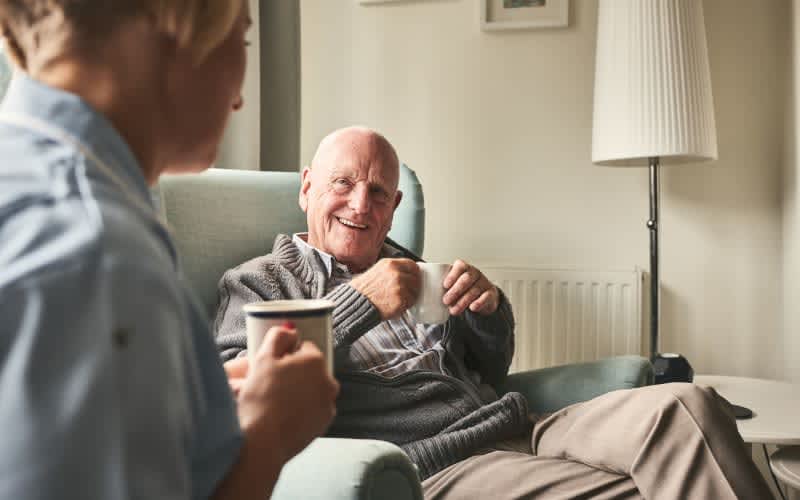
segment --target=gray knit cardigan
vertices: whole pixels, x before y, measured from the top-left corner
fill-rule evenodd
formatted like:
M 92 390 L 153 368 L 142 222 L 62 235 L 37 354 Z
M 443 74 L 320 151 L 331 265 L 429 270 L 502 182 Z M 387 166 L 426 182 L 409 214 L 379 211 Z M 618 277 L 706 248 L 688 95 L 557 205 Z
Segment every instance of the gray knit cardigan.
M 447 352 L 445 363 L 451 376 L 424 370 L 414 370 L 393 378 L 386 378 L 372 373 L 347 371 L 347 364 L 339 361 L 353 342 L 381 322 L 379 312 L 367 298 L 347 283 L 325 292 L 328 278 L 325 266 L 315 252 L 300 250 L 287 235 L 278 235 L 272 253 L 249 261 L 225 273 L 219 284 L 220 302 L 215 322 L 216 339 L 224 361 L 237 356 L 246 348 L 245 322 L 241 306 L 252 301 L 309 298 L 325 298 L 334 301 L 333 328 L 336 376 L 341 384 L 336 417 L 328 432 L 328 436 L 387 440 L 399 445 L 417 465 L 423 479 L 502 440 L 518 436 L 530 429 L 525 398 L 520 393 L 508 393 L 499 399 L 491 386 L 495 386 L 505 378 L 512 357 L 514 320 L 509 303 L 501 293 L 501 303 L 494 315 L 482 316 L 468 312 L 451 318 L 440 328 L 445 328 L 443 343 Z M 468 379 L 468 369 L 478 373 L 485 385 L 479 387 Z

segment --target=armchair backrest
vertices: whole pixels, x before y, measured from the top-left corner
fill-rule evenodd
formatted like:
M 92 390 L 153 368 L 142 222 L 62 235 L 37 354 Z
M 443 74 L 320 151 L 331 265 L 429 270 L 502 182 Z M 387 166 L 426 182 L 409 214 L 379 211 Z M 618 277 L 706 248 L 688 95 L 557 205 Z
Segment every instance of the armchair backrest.
M 306 219 L 298 204 L 300 178 L 297 172 L 270 172 L 216 169 L 210 169 L 200 174 L 162 176 L 158 188 L 161 215 L 171 231 L 185 274 L 209 313 L 213 314 L 217 301 L 217 283 L 226 270 L 254 257 L 270 253 L 275 236 L 280 233 L 289 234 L 306 231 Z M 401 166 L 400 189 L 405 194 L 395 214 L 390 237 L 418 255 L 422 255 L 424 232 L 424 200 L 421 186 L 415 173 L 406 166 Z

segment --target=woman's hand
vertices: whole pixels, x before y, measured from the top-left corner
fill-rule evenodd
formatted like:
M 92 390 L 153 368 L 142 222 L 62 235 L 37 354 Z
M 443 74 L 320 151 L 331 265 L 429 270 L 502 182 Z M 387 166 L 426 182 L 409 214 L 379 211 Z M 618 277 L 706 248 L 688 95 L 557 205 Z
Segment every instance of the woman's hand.
M 299 344 L 297 330 L 281 327 L 273 327 L 267 333 L 262 344 L 253 359 L 237 358 L 224 365 L 232 389 L 237 399 L 240 423 L 250 444 L 267 453 L 278 454 L 282 461 L 287 461 L 308 445 L 314 438 L 323 434 L 335 415 L 335 402 L 340 386 L 329 372 L 323 354 L 313 343 L 306 341 Z

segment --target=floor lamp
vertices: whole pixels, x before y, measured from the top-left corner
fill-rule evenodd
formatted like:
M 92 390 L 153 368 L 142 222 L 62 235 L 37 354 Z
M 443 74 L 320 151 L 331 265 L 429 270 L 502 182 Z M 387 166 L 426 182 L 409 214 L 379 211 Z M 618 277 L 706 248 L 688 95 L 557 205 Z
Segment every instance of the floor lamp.
M 592 159 L 595 164 L 609 166 L 648 166 L 650 178 L 650 217 L 647 223 L 650 239 L 650 353 L 656 374 L 656 383 L 692 380 L 693 372 L 690 364 L 682 355 L 659 352 L 660 314 L 659 233 L 660 185 L 659 172 L 662 164 L 694 162 L 717 159 L 717 145 L 712 93 L 702 3 L 698 0 L 599 0 L 598 15 L 593 124 Z

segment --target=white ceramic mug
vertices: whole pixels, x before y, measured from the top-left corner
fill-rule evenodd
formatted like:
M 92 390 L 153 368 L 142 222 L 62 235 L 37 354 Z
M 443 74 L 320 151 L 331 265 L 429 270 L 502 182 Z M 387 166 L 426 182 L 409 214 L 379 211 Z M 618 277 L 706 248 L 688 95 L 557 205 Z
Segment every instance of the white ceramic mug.
M 412 309 L 412 314 L 419 323 L 428 324 L 433 324 L 444 323 L 449 318 L 449 312 L 448 307 L 443 302 L 443 296 L 445 292 L 443 282 L 450 270 L 451 264 L 435 263 L 426 263 L 418 262 L 417 264 L 420 269 L 422 281 L 420 294 Z
M 308 299 L 310 300 L 281 300 L 249 303 L 243 306 L 246 317 L 247 342 L 248 356 L 252 357 L 258 350 L 268 330 L 274 326 L 281 326 L 290 321 L 295 327 L 301 340 L 309 340 L 318 347 L 325 357 L 328 368 L 333 374 L 332 335 L 332 314 L 334 303 L 328 300 Z

